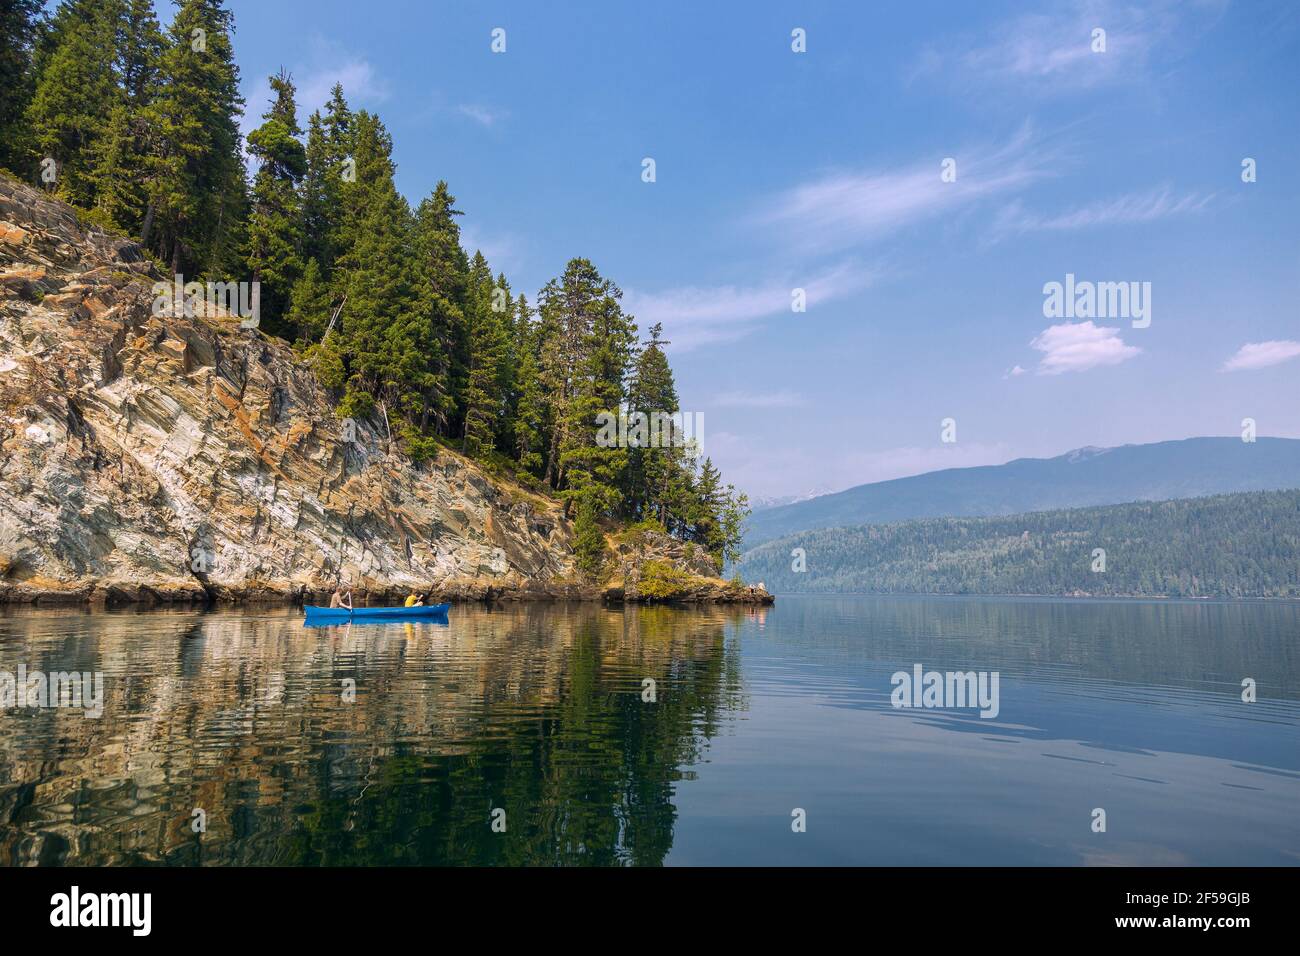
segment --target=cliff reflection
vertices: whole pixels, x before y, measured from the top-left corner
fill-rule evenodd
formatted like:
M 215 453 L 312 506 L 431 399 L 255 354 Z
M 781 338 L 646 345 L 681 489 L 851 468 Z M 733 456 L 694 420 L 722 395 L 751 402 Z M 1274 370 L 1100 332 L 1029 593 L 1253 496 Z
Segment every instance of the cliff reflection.
M 0 617 L 0 665 L 105 672 L 105 716 L 91 721 L 74 711 L 16 710 L 0 715 L 0 860 L 7 864 L 351 865 L 358 864 L 660 864 L 671 846 L 675 821 L 674 788 L 726 722 L 744 708 L 736 631 L 744 612 L 527 605 L 502 609 L 454 608 L 449 624 L 370 625 L 307 630 L 289 615 L 172 613 L 90 615 L 67 612 Z M 492 810 L 504 810 L 505 833 L 492 831 Z M 206 833 L 194 833 L 195 810 L 204 811 Z M 643 701 L 646 678 L 654 680 L 655 701 Z

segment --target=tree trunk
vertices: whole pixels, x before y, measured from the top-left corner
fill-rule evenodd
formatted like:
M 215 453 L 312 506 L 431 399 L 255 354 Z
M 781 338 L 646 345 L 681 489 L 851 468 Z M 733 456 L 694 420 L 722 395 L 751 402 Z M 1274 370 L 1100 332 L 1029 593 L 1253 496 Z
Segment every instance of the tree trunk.
M 140 242 L 142 246 L 147 246 L 155 215 L 155 203 L 151 200 L 148 205 L 142 226 Z

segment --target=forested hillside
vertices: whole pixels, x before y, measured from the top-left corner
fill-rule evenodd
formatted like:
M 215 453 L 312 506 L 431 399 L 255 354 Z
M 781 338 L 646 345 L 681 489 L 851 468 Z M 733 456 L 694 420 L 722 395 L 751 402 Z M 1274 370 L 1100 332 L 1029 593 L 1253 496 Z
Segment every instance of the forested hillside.
M 271 76 L 272 101 L 248 105 L 262 120 L 243 142 L 238 121 L 244 110 L 232 45 L 233 17 L 220 0 L 179 0 L 171 24 L 164 30 L 149 0 L 66 0 L 48 17 L 39 0 L 6 0 L 0 19 L 0 166 L 80 209 L 88 222 L 135 238 L 168 274 L 205 282 L 257 282 L 260 287 L 260 332 L 291 342 L 336 400 L 339 415 L 380 418 L 395 446 L 418 462 L 444 443 L 537 490 L 559 497 L 574 520 L 580 569 L 595 575 L 603 549 L 602 522 L 648 522 L 704 547 L 719 561 L 735 554 L 746 503 L 687 442 L 652 448 L 607 447 L 596 440 L 598 414 L 676 414 L 679 402 L 658 326 L 642 339 L 633 316 L 621 309 L 621 290 L 586 258 L 575 258 L 530 301 L 482 256 L 462 249 L 455 196 L 443 181 L 413 206 L 394 186 L 394 144 L 379 115 L 351 107 L 337 85 L 325 107 L 301 122 L 291 75 Z
M 1264 437 L 1248 443 L 1235 436 L 1198 438 L 1110 448 L 1083 448 L 1049 459 L 1019 459 L 1000 465 L 950 469 L 858 486 L 844 491 L 753 513 L 745 529 L 746 550 L 776 538 L 812 529 L 892 522 L 928 517 L 1009 515 L 1025 512 L 1123 503 L 1127 501 L 1162 500 L 1300 487 L 1300 440 Z
M 744 554 L 739 567 L 747 579 L 764 582 L 770 591 L 900 593 L 1209 597 L 1300 597 L 1300 489 L 1029 513 L 1004 517 L 924 519 L 899 523 L 818 530 L 770 542 Z

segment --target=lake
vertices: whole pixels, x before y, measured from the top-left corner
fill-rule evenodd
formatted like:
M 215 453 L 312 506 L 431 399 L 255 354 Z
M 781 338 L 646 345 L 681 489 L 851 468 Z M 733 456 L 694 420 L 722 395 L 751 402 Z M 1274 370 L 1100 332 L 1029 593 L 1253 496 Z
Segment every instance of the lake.
M 1300 608 L 1291 603 L 1149 602 L 847 596 L 781 596 L 773 608 L 690 610 L 562 605 L 454 606 L 446 622 L 305 628 L 294 610 L 104 612 L 0 610 L 0 671 L 102 673 L 102 716 L 73 707 L 13 707 L 0 715 L 0 861 L 7 865 L 385 865 L 389 864 L 576 865 L 1296 865 L 1300 859 Z M 970 707 L 894 707 L 895 672 L 911 673 L 922 671 L 997 673 L 996 717 Z M 1245 679 L 1255 681 L 1257 701 L 1242 701 Z

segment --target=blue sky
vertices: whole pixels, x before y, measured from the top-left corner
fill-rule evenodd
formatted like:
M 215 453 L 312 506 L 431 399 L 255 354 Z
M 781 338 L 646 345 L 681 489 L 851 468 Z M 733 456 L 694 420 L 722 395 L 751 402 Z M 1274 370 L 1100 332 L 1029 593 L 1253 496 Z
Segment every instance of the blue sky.
M 620 285 L 642 328 L 663 321 L 684 409 L 705 414 L 705 449 L 740 488 L 760 496 L 827 490 L 938 468 L 1057 454 L 1075 447 L 1239 433 L 1242 418 L 1255 418 L 1261 435 L 1300 436 L 1300 13 L 1300 4 L 1262 0 L 1116 3 L 455 2 L 234 0 L 236 52 L 251 117 L 265 109 L 266 74 L 290 69 L 309 113 L 338 79 L 353 105 L 378 111 L 394 135 L 399 186 L 413 203 L 444 177 L 464 210 L 465 239 L 529 295 L 579 254 Z M 1113 317 L 1079 320 L 1045 317 L 1043 286 L 1070 273 L 1082 281 L 1151 283 L 1150 327 Z M 940 442 L 940 421 L 957 420 L 957 442 Z M 791 312 L 793 288 L 807 289 L 807 312 Z M 491 30 L 506 30 L 506 53 L 491 52 Z M 806 30 L 807 53 L 791 51 L 792 29 Z M 1242 183 L 1243 158 L 1256 160 L 1257 182 Z M 656 182 L 642 182 L 642 158 L 656 160 Z M 942 182 L 941 162 L 956 159 L 956 181 Z M 1106 30 L 1105 52 L 1091 50 L 1096 27 Z

